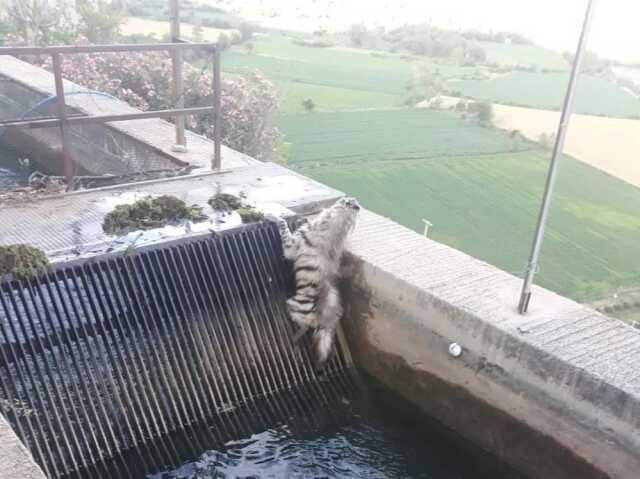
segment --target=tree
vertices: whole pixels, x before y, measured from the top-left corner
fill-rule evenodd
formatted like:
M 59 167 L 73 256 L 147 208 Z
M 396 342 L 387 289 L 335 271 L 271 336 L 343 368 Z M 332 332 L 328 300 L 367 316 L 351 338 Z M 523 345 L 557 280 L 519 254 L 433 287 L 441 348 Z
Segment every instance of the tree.
M 120 28 L 125 19 L 123 9 L 118 7 L 118 3 L 113 3 L 106 0 L 76 0 L 76 9 L 79 16 L 79 31 L 90 43 L 110 43 L 117 39 L 120 35 Z
M 219 34 L 219 35 L 216 42 L 217 47 L 222 51 L 226 50 L 230 47 L 232 43 L 230 38 L 229 37 L 226 33 L 223 32 Z
M 478 122 L 484 126 L 488 126 L 492 124 L 494 114 L 493 107 L 491 103 L 484 102 L 476 103 L 475 107 L 477 114 Z
M 253 36 L 255 31 L 255 27 L 253 24 L 246 22 L 242 22 L 238 27 L 238 29 L 240 33 L 241 42 L 244 42 L 250 40 Z
M 442 93 L 443 89 L 443 84 L 439 73 L 431 71 L 424 65 L 419 68 L 414 70 L 412 77 L 406 85 L 407 95 L 405 99 L 405 105 L 412 106 L 420 102 L 431 99 Z
M 455 106 L 455 110 L 458 112 L 465 112 L 467 109 L 467 103 L 464 99 L 460 99 L 456 104 Z
M 465 56 L 465 60 L 467 60 L 473 64 L 484 63 L 487 59 L 485 50 L 477 45 L 472 45 L 466 48 Z
M 581 67 L 584 72 L 599 73 L 607 72 L 613 63 L 609 60 L 601 58 L 594 52 L 590 51 L 586 51 L 584 55 Z M 572 52 L 564 52 L 563 56 L 569 64 L 573 64 L 575 56 Z
M 304 106 L 305 111 L 310 112 L 314 110 L 315 109 L 315 105 L 314 101 L 310 98 L 307 98 L 302 101 L 303 108 Z
M 64 0 L 53 2 L 46 0 L 7 0 L 6 5 L 7 22 L 5 28 L 17 36 L 18 43 L 23 43 L 27 45 L 48 45 L 54 40 L 68 40 L 75 37 L 74 26 L 73 22 L 70 18 L 70 12 L 74 9 Z M 55 38 L 59 35 L 60 39 Z
M 544 132 L 540 134 L 538 138 L 538 142 L 542 148 L 550 150 L 554 145 L 556 140 L 556 134 L 554 133 L 544 133 Z
M 362 24 L 353 24 L 350 28 L 348 32 L 351 44 L 356 47 L 362 47 L 365 39 L 368 33 L 366 26 Z
M 201 23 L 199 23 L 194 25 L 192 32 L 191 37 L 194 42 L 199 43 L 204 41 L 204 29 Z

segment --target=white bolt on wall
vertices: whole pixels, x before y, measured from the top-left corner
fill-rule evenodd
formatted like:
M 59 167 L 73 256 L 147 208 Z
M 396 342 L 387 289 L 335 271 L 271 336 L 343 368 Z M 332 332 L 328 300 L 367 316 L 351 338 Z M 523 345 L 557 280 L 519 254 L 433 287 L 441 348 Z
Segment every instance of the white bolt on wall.
M 457 358 L 461 356 L 463 350 L 461 346 L 457 343 L 456 344 L 455 342 L 450 344 L 448 349 L 451 356 Z

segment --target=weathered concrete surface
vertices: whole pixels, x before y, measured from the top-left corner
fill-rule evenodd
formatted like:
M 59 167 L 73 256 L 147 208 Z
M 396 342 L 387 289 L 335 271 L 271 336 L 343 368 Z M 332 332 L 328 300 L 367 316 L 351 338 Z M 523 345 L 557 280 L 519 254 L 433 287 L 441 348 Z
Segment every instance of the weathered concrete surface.
M 348 302 L 344 325 L 357 364 L 437 419 L 530 476 L 551 479 L 605 477 L 628 479 L 640 478 L 640 374 L 636 365 L 640 349 L 640 331 L 538 287 L 534 291 L 530 313 L 523 317 L 515 311 L 521 280 L 453 249 L 434 242 L 370 212 L 364 212 L 351 242 L 354 255 L 349 262 L 354 274 L 345 294 Z M 459 359 L 448 354 L 448 345 L 457 341 L 464 349 Z
M 30 453 L 25 447 L 1 413 L 0 414 L 0 478 L 5 479 L 45 479 L 45 475 L 41 469 L 34 461 Z
M 208 199 L 216 193 L 219 186 L 222 191 L 236 194 L 243 192 L 248 200 L 257 204 L 276 203 L 300 214 L 313 212 L 334 202 L 342 193 L 294 173 L 280 166 L 270 163 L 260 163 L 253 167 L 233 169 L 229 171 L 123 185 L 39 198 L 31 202 L 0 208 L 0 244 L 26 243 L 37 247 L 50 254 L 73 249 L 80 253 L 87 248 L 108 243 L 111 239 L 101 230 L 104 216 L 118 204 L 132 202 L 137 198 L 152 195 L 168 194 L 177 196 L 189 204 L 197 204 L 205 208 L 205 213 L 214 214 L 207 204 Z
M 147 119 L 111 123 L 104 125 L 81 125 L 72 127 L 72 149 L 74 159 L 81 167 L 83 171 L 92 174 L 121 174 L 158 169 L 189 166 L 200 172 L 210 170 L 213 153 L 213 143 L 204 137 L 189 131 L 185 132 L 188 149 L 187 153 L 175 153 L 171 149 L 175 142 L 175 130 L 173 124 L 160 119 Z M 0 56 L 0 78 L 4 78 L 0 90 L 0 101 L 4 96 L 9 102 L 0 102 L 2 117 L 7 120 L 11 116 L 20 115 L 39 100 L 55 95 L 55 87 L 52 73 L 10 56 Z M 91 116 L 132 113 L 140 111 L 115 98 L 77 93 L 88 89 L 65 79 L 64 86 L 67 104 L 72 111 L 84 113 Z M 35 131 L 7 132 L 7 137 L 24 146 L 35 142 L 24 142 L 22 136 L 26 134 L 40 146 L 45 142 L 50 143 L 54 153 L 59 147 L 59 136 L 56 128 L 35 133 Z M 257 160 L 222 145 L 222 166 L 227 169 L 258 164 Z M 33 154 L 43 156 L 43 148 L 33 150 Z M 86 153 L 95 144 L 93 155 Z

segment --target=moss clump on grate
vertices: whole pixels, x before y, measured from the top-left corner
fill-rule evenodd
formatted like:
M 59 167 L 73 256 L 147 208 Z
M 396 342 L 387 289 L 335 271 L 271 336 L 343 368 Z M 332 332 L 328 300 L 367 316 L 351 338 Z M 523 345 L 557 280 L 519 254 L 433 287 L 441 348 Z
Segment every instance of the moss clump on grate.
M 215 211 L 229 212 L 236 211 L 240 216 L 243 223 L 252 223 L 259 222 L 264 220 L 264 213 L 244 202 L 242 193 L 238 196 L 226 193 L 217 193 L 209 199 L 208 203 Z
M 208 200 L 208 203 L 214 210 L 228 212 L 237 210 L 243 207 L 244 203 L 240 197 L 231 194 L 225 193 L 217 193 Z
M 243 223 L 251 223 L 260 222 L 264 220 L 264 213 L 252 207 L 245 207 L 237 208 L 236 212 L 240 215 Z
M 137 230 L 144 230 L 162 227 L 168 224 L 183 220 L 190 220 L 195 222 L 204 221 L 208 218 L 197 205 L 187 206 L 185 202 L 173 196 L 165 195 L 154 198 L 150 197 L 139 200 L 131 204 L 119 205 L 106 215 L 102 227 L 107 234 L 121 234 Z
M 13 413 L 17 417 L 21 416 L 28 417 L 34 414 L 34 410 L 29 407 L 28 403 L 22 400 L 18 399 L 9 400 L 0 397 L 0 412 L 9 413 Z
M 27 279 L 46 272 L 50 269 L 50 264 L 45 253 L 39 249 L 25 244 L 16 244 L 7 246 L 0 246 L 0 276 L 11 274 L 16 278 L 21 279 Z

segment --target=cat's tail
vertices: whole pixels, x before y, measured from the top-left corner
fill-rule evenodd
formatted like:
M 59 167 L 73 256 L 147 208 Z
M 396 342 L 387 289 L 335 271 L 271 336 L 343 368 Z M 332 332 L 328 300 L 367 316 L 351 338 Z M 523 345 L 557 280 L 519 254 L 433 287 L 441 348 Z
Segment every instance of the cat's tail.
M 324 366 L 331 354 L 333 347 L 335 332 L 334 328 L 320 328 L 315 330 L 312 339 L 315 361 L 315 367 L 318 369 Z

